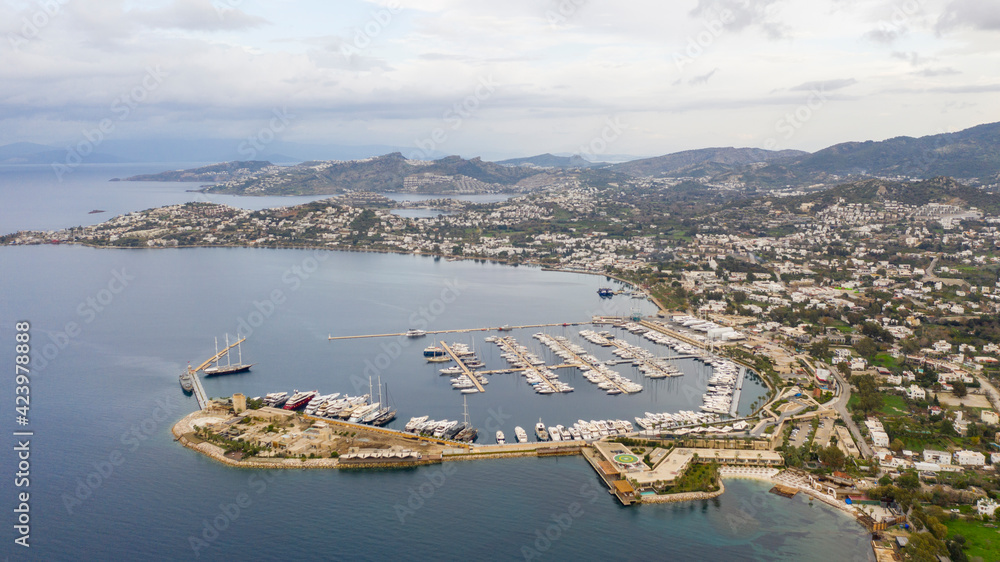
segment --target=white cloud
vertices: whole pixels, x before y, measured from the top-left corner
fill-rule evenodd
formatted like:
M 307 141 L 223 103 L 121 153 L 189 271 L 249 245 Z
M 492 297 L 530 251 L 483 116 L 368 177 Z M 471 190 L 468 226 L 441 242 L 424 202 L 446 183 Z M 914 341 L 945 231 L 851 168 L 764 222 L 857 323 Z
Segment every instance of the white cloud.
M 841 141 L 933 132 L 932 116 L 948 103 L 950 124 L 973 125 L 1000 111 L 991 81 L 1000 39 L 990 28 L 991 16 L 962 1 L 920 0 L 920 12 L 893 18 L 894 0 L 790 2 L 779 0 L 687 0 L 676 4 L 643 0 L 619 4 L 557 0 L 514 0 L 502 4 L 460 0 L 399 0 L 400 10 L 390 0 L 288 1 L 175 0 L 160 2 L 74 0 L 30 37 L 23 36 L 23 22 L 38 5 L 0 3 L 0 110 L 0 144 L 22 140 L 60 144 L 109 114 L 112 103 L 140 83 L 147 67 L 160 65 L 170 76 L 131 113 L 115 135 L 243 136 L 257 129 L 273 108 L 287 106 L 300 116 L 284 140 L 406 145 L 443 122 L 443 113 L 473 92 L 482 77 L 492 76 L 498 88 L 451 136 L 442 150 L 470 155 L 571 151 L 592 137 L 608 115 L 622 115 L 639 124 L 622 137 L 614 151 L 649 155 L 706 146 L 763 142 L 783 113 L 795 109 L 814 86 L 838 94 L 796 136 L 790 148 L 815 149 Z M 891 45 L 858 39 L 874 28 L 891 32 Z M 8 48 L 11 36 L 20 41 L 19 49 Z M 218 14 L 217 4 L 235 7 Z

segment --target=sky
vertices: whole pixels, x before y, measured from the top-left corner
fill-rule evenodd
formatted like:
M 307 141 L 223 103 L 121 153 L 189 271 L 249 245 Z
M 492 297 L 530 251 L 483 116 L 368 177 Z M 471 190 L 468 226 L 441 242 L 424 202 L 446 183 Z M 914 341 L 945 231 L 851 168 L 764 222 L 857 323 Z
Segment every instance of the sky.
M 493 159 L 546 153 L 585 153 L 594 159 L 613 154 L 648 156 L 704 147 L 731 146 L 814 151 L 836 143 L 936 134 L 1000 120 L 1000 0 L 506 0 L 502 2 L 475 0 L 0 0 L 0 144 L 27 141 L 65 147 L 84 139 L 246 139 L 346 145 L 392 145 Z

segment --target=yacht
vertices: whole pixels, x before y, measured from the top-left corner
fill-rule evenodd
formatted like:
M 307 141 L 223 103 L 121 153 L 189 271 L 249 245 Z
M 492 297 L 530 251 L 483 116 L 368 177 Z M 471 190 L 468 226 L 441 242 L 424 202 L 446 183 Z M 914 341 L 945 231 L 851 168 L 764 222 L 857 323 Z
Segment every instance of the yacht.
M 428 416 L 420 416 L 418 417 L 413 417 L 406 423 L 404 427 L 405 431 L 412 431 L 418 425 L 428 420 Z
M 504 433 L 500 430 L 499 429 L 496 433 L 496 440 L 497 444 L 501 444 L 501 445 L 506 443 Z
M 539 441 L 549 441 L 549 435 L 543 423 L 541 420 L 541 418 L 535 427 L 535 434 Z
M 424 330 L 418 329 L 410 329 L 404 334 L 408 337 L 413 338 L 425 336 L 428 333 Z
M 528 442 L 528 438 L 527 434 L 523 428 L 517 425 L 514 430 L 516 438 L 518 443 L 524 443 Z
M 438 357 L 446 355 L 446 352 L 443 348 L 435 346 L 430 346 L 424 349 L 423 353 L 425 357 Z

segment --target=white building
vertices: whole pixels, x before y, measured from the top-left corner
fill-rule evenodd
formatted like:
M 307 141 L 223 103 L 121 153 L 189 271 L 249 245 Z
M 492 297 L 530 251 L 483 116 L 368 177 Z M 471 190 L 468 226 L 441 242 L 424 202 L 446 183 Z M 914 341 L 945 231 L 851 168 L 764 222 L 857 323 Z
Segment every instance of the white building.
M 910 400 L 922 400 L 926 399 L 926 394 L 925 389 L 919 387 L 914 384 L 911 384 L 906 391 L 907 395 Z
M 872 443 L 876 447 L 889 447 L 889 440 L 888 436 L 885 432 L 876 430 L 871 432 Z
M 989 410 L 983 410 L 981 414 L 981 420 L 985 423 L 991 425 L 1000 425 L 1000 415 L 996 412 Z
M 989 498 L 981 498 L 977 503 L 977 513 L 982 516 L 983 515 L 988 515 L 992 516 L 1000 505 L 995 501 Z
M 956 464 L 964 466 L 981 466 L 985 465 L 985 455 L 977 451 L 961 450 L 954 453 Z
M 924 462 L 933 463 L 940 465 L 948 465 L 952 464 L 952 457 L 950 453 L 942 451 L 928 450 L 923 450 L 923 456 Z

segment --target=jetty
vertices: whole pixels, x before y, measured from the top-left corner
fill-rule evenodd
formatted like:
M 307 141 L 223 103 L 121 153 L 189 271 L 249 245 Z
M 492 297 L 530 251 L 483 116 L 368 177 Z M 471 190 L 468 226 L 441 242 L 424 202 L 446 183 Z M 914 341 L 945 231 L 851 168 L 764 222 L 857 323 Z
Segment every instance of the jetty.
M 592 364 L 581 357 L 562 342 L 555 338 L 551 338 L 551 344 L 559 348 L 571 357 L 577 364 L 567 364 L 559 366 L 564 367 L 574 366 L 578 368 L 584 366 L 590 369 L 595 373 L 600 374 L 603 379 L 624 394 L 632 394 L 629 390 L 622 386 L 617 382 L 606 376 L 597 366 Z
M 445 334 L 456 333 L 491 332 L 491 331 L 504 332 L 519 329 L 526 329 L 550 327 L 562 327 L 577 326 L 585 324 L 584 322 L 571 322 L 569 323 L 556 323 L 510 326 L 490 327 L 446 330 L 424 331 L 425 335 Z M 402 337 L 406 336 L 411 337 L 405 332 L 397 333 L 343 336 L 336 336 L 328 335 L 328 340 L 344 340 L 388 337 Z
M 518 350 L 516 341 L 511 338 L 501 338 L 496 343 L 505 351 L 514 354 L 522 364 L 530 366 L 520 370 L 530 370 L 536 375 L 555 393 L 559 392 L 555 385 L 545 376 L 542 369 L 532 366 L 531 362 Z
M 475 373 L 473 373 L 460 357 L 454 351 L 443 339 L 440 343 L 442 347 L 451 357 L 460 368 L 465 376 L 469 378 L 475 386 L 479 393 L 483 393 L 485 390 Z
M 208 398 L 199 378 L 196 371 L 189 371 L 193 384 L 193 392 L 197 401 L 199 410 L 204 410 L 208 404 Z

